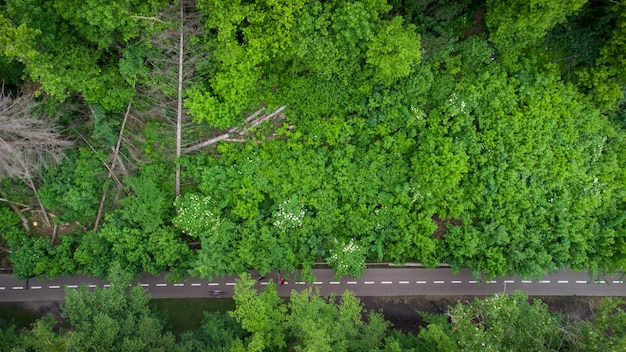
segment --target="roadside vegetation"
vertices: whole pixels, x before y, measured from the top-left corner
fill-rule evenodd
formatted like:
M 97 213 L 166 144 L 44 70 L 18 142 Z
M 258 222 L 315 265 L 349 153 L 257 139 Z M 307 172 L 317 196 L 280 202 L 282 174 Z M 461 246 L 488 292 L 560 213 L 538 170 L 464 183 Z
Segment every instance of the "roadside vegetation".
M 46 315 L 25 329 L 1 320 L 0 351 L 263 351 L 486 351 L 619 351 L 626 343 L 626 306 L 624 300 L 606 299 L 585 320 L 559 312 L 553 313 L 537 298 L 530 303 L 526 294 L 519 291 L 512 295 L 502 294 L 449 305 L 442 314 L 419 312 L 424 323 L 404 332 L 397 329 L 379 312 L 365 310 L 361 301 L 347 290 L 341 296 L 320 297 L 315 290 L 294 291 L 288 300 L 278 297 L 275 283 L 270 283 L 260 293 L 253 287 L 257 281 L 244 274 L 235 286 L 234 304 L 220 305 L 221 299 L 209 299 L 201 306 L 194 306 L 190 317 L 181 315 L 180 306 L 158 300 L 149 304 L 149 296 L 141 286 L 130 287 L 133 278 L 115 264 L 109 273 L 110 287 L 90 290 L 86 285 L 77 289 L 69 289 L 61 308 L 61 319 Z M 168 319 L 167 307 L 174 316 Z M 182 311 L 190 312 L 189 306 Z

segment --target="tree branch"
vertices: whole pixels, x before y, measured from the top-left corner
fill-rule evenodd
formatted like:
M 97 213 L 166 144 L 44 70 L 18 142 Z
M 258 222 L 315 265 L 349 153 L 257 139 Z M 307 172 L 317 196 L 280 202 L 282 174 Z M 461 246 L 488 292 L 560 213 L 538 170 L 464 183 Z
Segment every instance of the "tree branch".
M 214 144 L 220 141 L 242 142 L 246 140 L 239 138 L 230 138 L 235 135 L 244 136 L 251 130 L 266 121 L 280 115 L 286 106 L 281 106 L 271 113 L 270 114 L 258 116 L 264 109 L 260 109 L 245 119 L 241 127 L 229 128 L 227 133 L 221 135 L 186 148 L 183 152 L 185 154 L 191 153 L 199 150 L 203 148 Z
M 131 103 L 129 103 L 121 126 L 114 152 L 113 160 L 110 167 L 106 166 L 109 171 L 108 176 L 110 179 L 113 175 L 113 171 L 116 165 L 115 161 L 118 157 L 119 151 L 124 130 L 130 111 L 131 107 Z M 101 199 L 96 219 L 94 225 L 94 231 L 96 231 L 98 227 L 102 214 L 105 200 L 107 195 L 108 187 L 105 187 Z

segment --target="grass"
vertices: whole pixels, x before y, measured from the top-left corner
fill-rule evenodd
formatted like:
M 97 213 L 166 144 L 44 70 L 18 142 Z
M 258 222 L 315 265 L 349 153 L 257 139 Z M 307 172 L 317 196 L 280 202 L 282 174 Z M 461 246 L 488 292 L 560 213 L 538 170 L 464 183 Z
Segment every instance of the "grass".
M 167 312 L 169 325 L 173 333 L 178 336 L 183 332 L 197 329 L 200 325 L 205 311 L 210 312 L 225 312 L 235 309 L 235 304 L 233 299 L 227 298 L 216 299 L 202 298 L 197 299 L 154 299 L 150 301 L 149 305 L 161 312 Z

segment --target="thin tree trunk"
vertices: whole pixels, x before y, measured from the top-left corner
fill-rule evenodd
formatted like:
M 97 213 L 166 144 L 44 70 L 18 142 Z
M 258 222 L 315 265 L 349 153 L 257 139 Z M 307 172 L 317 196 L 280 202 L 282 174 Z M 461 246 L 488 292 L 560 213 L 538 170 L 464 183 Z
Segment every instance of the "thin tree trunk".
M 113 171 L 115 167 L 118 156 L 125 125 L 127 121 L 130 111 L 131 107 L 131 103 L 129 103 L 121 126 L 116 145 L 114 152 L 113 160 L 111 166 L 107 169 L 109 170 L 108 177 L 109 178 L 113 177 Z M 107 196 L 108 186 L 104 190 L 101 199 L 96 219 L 94 225 L 94 231 L 96 231 L 99 225 L 100 219 L 101 219 L 104 205 Z
M 17 214 L 21 221 L 23 226 L 26 231 L 26 233 L 30 233 L 30 229 L 28 221 L 26 218 L 19 209 L 13 202 L 9 201 L 6 199 L 4 199 L 9 205 L 13 211 Z M 5 192 L 1 191 L 0 192 L 4 198 L 7 198 Z
M 37 193 L 37 190 L 29 175 L 26 181 L 26 182 L 33 191 L 35 195 L 37 201 L 44 217 L 45 222 L 47 226 L 51 227 L 52 226 L 46 210 L 41 201 Z
M 178 60 L 178 91 L 177 114 L 176 137 L 176 163 L 175 186 L 175 193 L 177 198 L 180 194 L 180 183 L 181 169 L 180 165 L 182 130 L 182 99 L 183 77 L 184 34 L 184 9 L 183 0 L 180 0 L 180 30 Z

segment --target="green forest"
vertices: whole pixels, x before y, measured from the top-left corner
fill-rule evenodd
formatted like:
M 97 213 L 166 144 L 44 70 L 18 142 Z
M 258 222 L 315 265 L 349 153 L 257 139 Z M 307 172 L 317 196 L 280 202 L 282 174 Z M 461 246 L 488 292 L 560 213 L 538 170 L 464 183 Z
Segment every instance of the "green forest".
M 499 1 L 495 0 L 362 0 L 205 0 L 172 2 L 164 0 L 2 0 L 0 10 L 0 70 L 3 82 L 0 100 L 0 229 L 3 266 L 21 277 L 81 274 L 105 276 L 114 262 L 130 273 L 169 271 L 172 281 L 187 276 L 206 278 L 248 271 L 311 269 L 316 262 L 326 262 L 340 275 L 360 276 L 367 262 L 422 263 L 430 268 L 445 263 L 491 277 L 503 275 L 537 276 L 560 269 L 588 270 L 592 273 L 614 273 L 626 269 L 626 135 L 626 3 L 622 0 Z
M 525 293 L 518 291 L 512 295 L 500 294 L 450 306 L 445 314 L 420 313 L 426 325 L 417 332 L 395 330 L 380 312 L 365 310 L 359 298 L 347 291 L 340 297 L 321 297 L 309 288 L 300 292 L 293 291 L 288 301 L 278 297 L 275 284 L 269 284 L 261 294 L 252 287 L 257 281 L 243 274 L 235 286 L 235 308 L 225 312 L 205 312 L 199 327 L 174 335 L 163 311 L 151 309 L 148 304 L 149 297 L 141 286 L 129 287 L 133 277 L 116 264 L 110 269 L 111 288 L 97 288 L 92 291 L 85 285 L 78 289 L 67 289 L 61 315 L 64 322 L 60 328 L 56 319 L 50 315 L 38 320 L 28 330 L 5 324 L 0 331 L 0 351 L 157 351 L 178 352 L 201 351 L 206 352 L 281 351 L 340 352 L 344 351 L 383 352 L 528 351 L 600 351 L 622 351 L 626 343 L 626 306 L 624 300 L 604 299 L 590 319 L 584 320 L 561 313 L 551 313 L 540 299 L 529 302 Z

